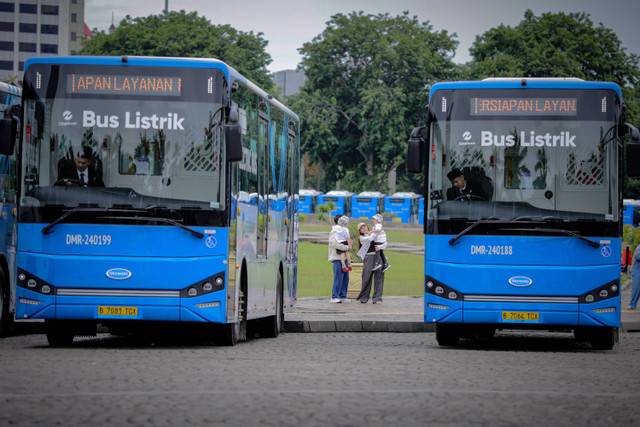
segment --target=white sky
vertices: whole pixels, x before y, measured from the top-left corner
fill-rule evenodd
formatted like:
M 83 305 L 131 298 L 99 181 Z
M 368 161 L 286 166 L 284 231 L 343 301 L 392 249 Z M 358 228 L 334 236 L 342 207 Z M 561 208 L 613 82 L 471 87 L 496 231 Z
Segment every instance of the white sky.
M 388 13 L 394 16 L 406 11 L 418 17 L 420 22 L 429 21 L 435 30 L 446 30 L 457 35 L 456 39 L 459 43 L 454 60 L 457 64 L 471 60 L 468 51 L 476 36 L 495 26 L 502 24 L 513 27 L 521 22 L 527 9 L 531 9 L 537 16 L 546 12 L 587 12 L 596 26 L 600 23 L 613 30 L 629 53 L 640 54 L 640 0 L 306 0 L 168 0 L 170 10 L 197 11 L 199 16 L 204 16 L 213 24 L 229 24 L 239 30 L 257 33 L 262 32 L 264 39 L 269 42 L 266 49 L 274 61 L 267 67 L 272 72 L 288 69 L 295 69 L 301 59 L 298 49 L 323 31 L 329 18 L 336 13 L 348 14 L 353 11 L 362 11 L 366 14 Z M 85 21 L 90 29 L 107 30 L 110 25 L 113 13 L 116 25 L 127 15 L 135 17 L 161 13 L 165 6 L 165 0 L 85 0 Z

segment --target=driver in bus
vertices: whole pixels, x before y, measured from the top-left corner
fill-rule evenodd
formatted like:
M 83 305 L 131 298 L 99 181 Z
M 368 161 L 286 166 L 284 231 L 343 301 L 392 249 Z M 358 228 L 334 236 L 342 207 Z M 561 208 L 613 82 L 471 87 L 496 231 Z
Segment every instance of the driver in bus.
M 453 186 L 447 190 L 447 200 L 487 200 L 487 196 L 483 191 L 481 185 L 466 179 L 462 171 L 456 167 L 446 174 Z
M 105 187 L 102 178 L 94 165 L 93 154 L 90 147 L 85 146 L 77 151 L 74 161 L 70 162 L 66 159 L 59 165 L 56 185 L 77 186 L 84 186 Z

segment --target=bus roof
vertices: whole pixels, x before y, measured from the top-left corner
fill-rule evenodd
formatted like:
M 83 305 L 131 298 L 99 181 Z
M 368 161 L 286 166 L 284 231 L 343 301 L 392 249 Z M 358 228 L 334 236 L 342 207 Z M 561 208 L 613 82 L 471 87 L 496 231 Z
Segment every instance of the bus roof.
M 283 104 L 240 73 L 232 67 L 220 60 L 213 58 L 171 57 L 155 57 L 133 56 L 122 55 L 124 56 L 58 56 L 36 57 L 29 58 L 25 63 L 25 72 L 31 64 L 83 64 L 92 65 L 135 66 L 175 67 L 198 68 L 209 68 L 221 70 L 229 80 L 231 82 L 238 81 L 269 101 L 272 105 L 286 113 L 297 121 L 299 121 L 298 116 Z
M 491 78 L 480 81 L 470 81 L 442 82 L 434 84 L 431 88 L 430 93 L 430 99 L 435 91 L 447 89 L 525 89 L 529 88 L 534 89 L 607 89 L 615 91 L 620 99 L 621 97 L 621 92 L 620 88 L 616 83 L 595 81 L 585 81 L 574 77 L 554 78 L 535 78 L 522 77 L 518 78 Z
M 21 88 L 18 87 L 13 85 L 8 84 L 4 82 L 0 82 L 0 91 L 3 92 L 18 96 L 21 96 L 22 92 Z

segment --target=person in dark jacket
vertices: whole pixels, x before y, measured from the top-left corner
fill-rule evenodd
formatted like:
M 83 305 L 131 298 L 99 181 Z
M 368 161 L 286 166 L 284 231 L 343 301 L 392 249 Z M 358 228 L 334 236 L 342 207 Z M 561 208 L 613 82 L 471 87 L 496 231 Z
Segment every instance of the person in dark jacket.
M 446 175 L 452 184 L 452 187 L 447 190 L 447 200 L 455 200 L 460 199 L 467 200 L 488 200 L 488 196 L 484 192 L 480 184 L 466 179 L 462 171 L 458 168 L 454 168 Z
M 57 185 L 78 186 L 85 186 L 104 187 L 103 181 L 94 164 L 93 154 L 91 148 L 84 146 L 76 154 L 75 160 L 71 163 L 68 159 L 64 159 L 59 165 L 58 172 Z

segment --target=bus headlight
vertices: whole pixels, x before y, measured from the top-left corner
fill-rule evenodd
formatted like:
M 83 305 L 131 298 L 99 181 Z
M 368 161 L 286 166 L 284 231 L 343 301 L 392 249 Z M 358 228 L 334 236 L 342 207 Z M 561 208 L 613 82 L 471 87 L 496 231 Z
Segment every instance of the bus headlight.
M 589 303 L 594 302 L 595 298 L 592 294 L 588 294 L 587 296 L 586 294 L 585 301 Z
M 617 279 L 612 281 L 598 287 L 580 296 L 579 301 L 582 303 L 591 303 L 600 301 L 620 296 L 619 295 L 620 286 L 619 283 L 619 279 Z
M 442 295 L 444 292 L 444 290 L 442 286 L 437 286 L 435 289 L 435 293 L 439 295 Z
M 425 293 L 434 295 L 451 300 L 458 301 L 463 301 L 463 295 L 457 290 L 439 281 L 428 276 L 425 276 Z

